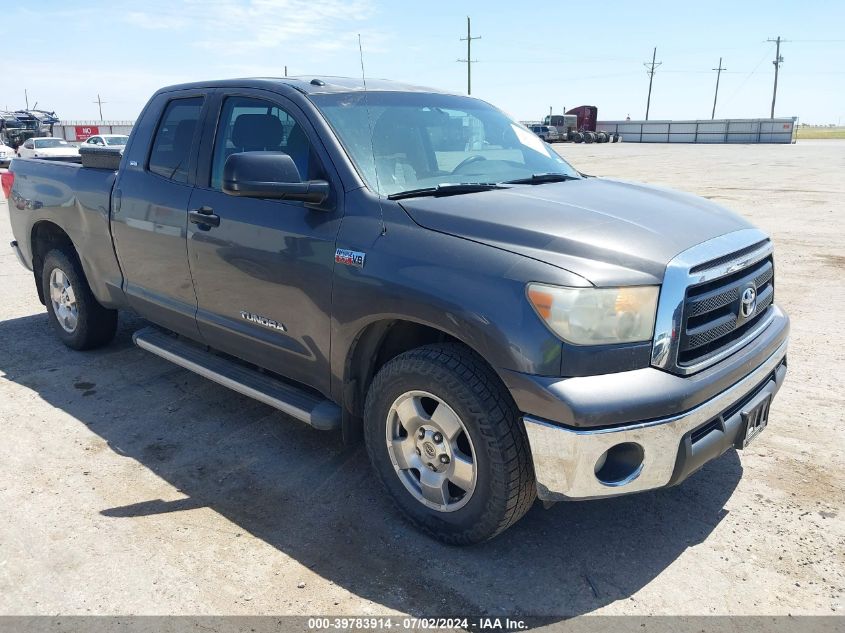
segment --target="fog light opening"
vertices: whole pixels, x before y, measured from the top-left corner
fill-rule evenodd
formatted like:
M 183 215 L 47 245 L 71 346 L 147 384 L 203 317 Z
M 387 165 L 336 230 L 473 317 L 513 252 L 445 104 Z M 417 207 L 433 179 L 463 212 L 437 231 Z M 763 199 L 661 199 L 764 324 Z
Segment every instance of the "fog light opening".
M 626 442 L 615 445 L 603 453 L 596 462 L 595 469 L 595 475 L 599 482 L 607 486 L 622 486 L 636 479 L 642 470 L 644 458 L 644 450 L 638 443 Z

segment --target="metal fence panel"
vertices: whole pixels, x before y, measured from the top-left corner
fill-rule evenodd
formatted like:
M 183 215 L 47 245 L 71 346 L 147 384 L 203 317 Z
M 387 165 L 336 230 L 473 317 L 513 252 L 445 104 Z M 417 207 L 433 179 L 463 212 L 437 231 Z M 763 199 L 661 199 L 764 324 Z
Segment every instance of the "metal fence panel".
M 668 134 L 669 128 L 669 123 L 642 123 L 642 132 L 644 135 L 649 134 Z
M 133 121 L 98 121 L 82 120 L 78 121 L 70 120 L 64 120 L 53 126 L 53 135 L 66 140 L 74 142 L 84 140 L 79 138 L 76 131 L 78 127 L 84 127 L 96 129 L 96 134 L 119 134 L 128 135 L 132 130 L 134 123 Z
M 733 119 L 711 120 L 655 121 L 597 121 L 597 129 L 619 133 L 625 142 L 716 143 L 792 143 L 796 118 L 781 118 L 779 119 Z
M 696 136 L 694 132 L 690 133 L 676 133 L 673 126 L 672 134 L 669 138 L 669 142 L 674 143 L 696 143 Z
M 673 136 L 679 134 L 683 135 L 690 134 L 695 135 L 697 125 L 693 122 L 686 122 L 682 121 L 680 122 L 672 122 L 670 125 L 670 131 Z

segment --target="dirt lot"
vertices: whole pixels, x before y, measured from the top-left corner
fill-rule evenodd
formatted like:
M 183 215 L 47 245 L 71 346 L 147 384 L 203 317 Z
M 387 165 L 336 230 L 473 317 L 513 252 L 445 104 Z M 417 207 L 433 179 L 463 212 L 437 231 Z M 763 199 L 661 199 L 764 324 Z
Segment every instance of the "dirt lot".
M 845 179 L 845 141 L 809 141 L 790 146 L 557 145 L 558 150 L 585 172 L 641 180 L 693 191 L 740 211 L 773 235 L 776 244 L 778 299 L 794 320 L 787 382 L 773 408 L 769 429 L 741 456 L 731 451 L 677 488 L 626 498 L 534 508 L 522 522 L 493 542 L 462 550 L 439 545 L 409 528 L 381 495 L 360 447 L 344 448 L 337 437 L 316 431 L 132 347 L 129 335 L 144 323 L 124 314 L 116 343 L 92 354 L 68 352 L 52 335 L 29 276 L 6 246 L 11 238 L 4 205 L 0 209 L 0 614 L 374 614 L 378 613 L 535 615 L 616 614 L 841 614 L 845 603 L 845 393 L 841 377 L 845 364 Z

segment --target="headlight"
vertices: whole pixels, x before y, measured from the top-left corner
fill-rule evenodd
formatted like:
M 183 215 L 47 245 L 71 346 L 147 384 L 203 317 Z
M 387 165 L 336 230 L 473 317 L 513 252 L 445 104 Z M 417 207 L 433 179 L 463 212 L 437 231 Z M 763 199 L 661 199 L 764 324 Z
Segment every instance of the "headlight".
M 614 288 L 582 288 L 562 287 L 533 283 L 528 285 L 527 295 L 530 302 L 539 315 L 556 335 L 567 342 L 578 345 L 595 345 L 646 341 L 652 339 L 659 290 L 659 286 L 638 286 Z

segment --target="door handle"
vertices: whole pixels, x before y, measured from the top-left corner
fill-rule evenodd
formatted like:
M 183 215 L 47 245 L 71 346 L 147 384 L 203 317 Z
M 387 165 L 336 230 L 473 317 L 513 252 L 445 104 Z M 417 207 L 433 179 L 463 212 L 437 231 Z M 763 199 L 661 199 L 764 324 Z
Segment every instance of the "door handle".
M 189 211 L 188 215 L 190 222 L 199 225 L 212 226 L 217 227 L 220 223 L 220 217 L 213 213 L 213 209 L 207 206 L 203 206 L 197 209 Z

